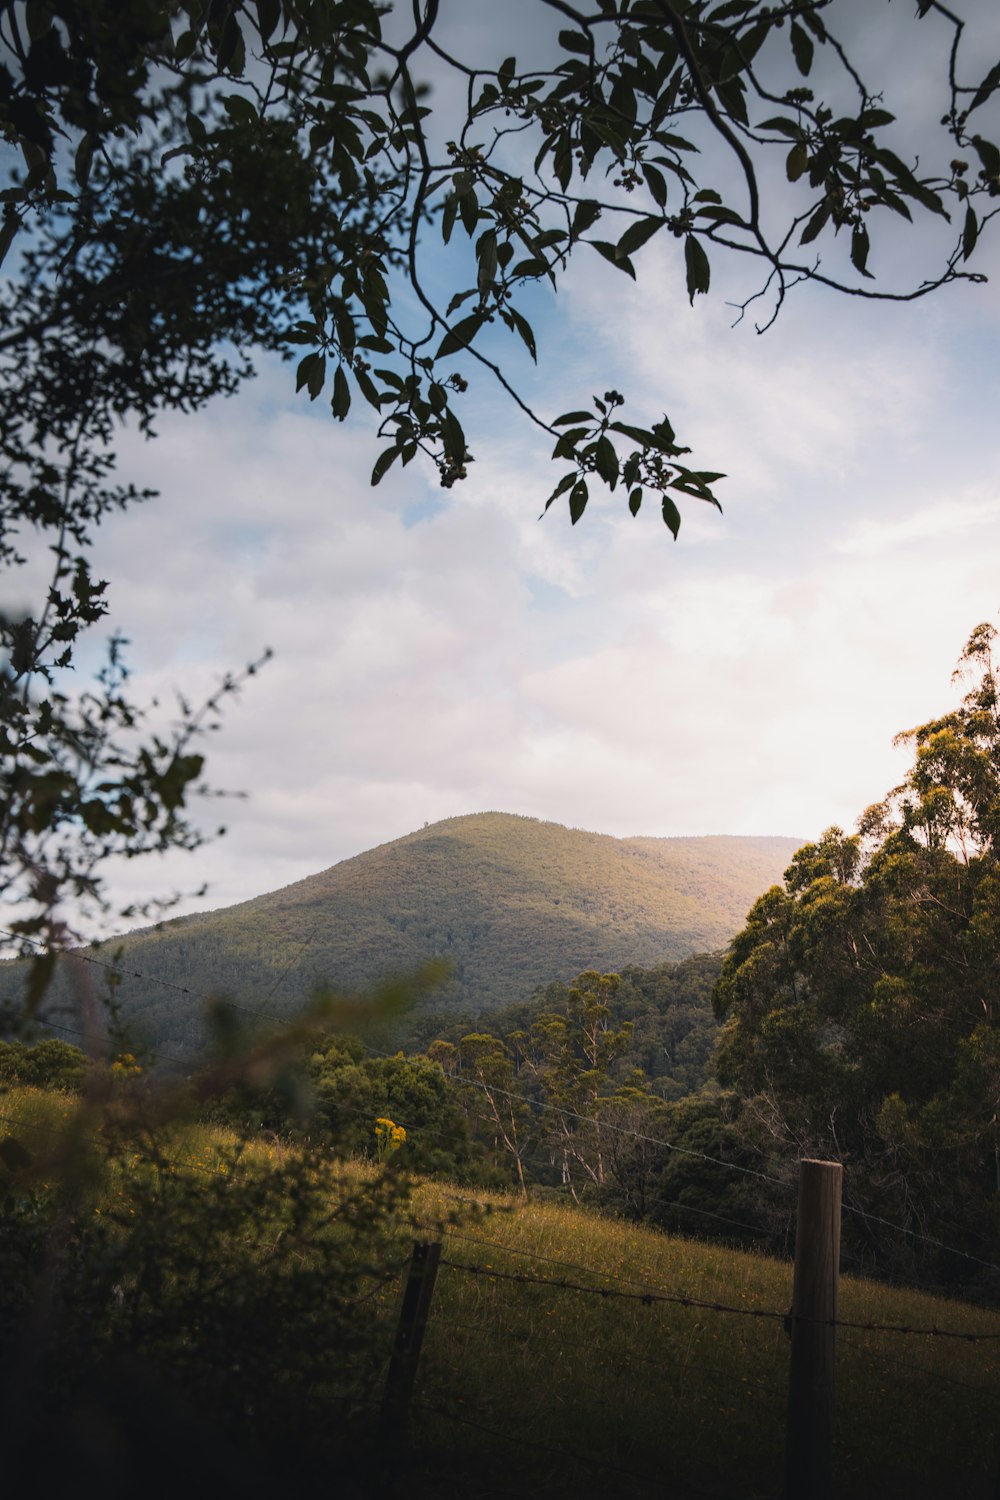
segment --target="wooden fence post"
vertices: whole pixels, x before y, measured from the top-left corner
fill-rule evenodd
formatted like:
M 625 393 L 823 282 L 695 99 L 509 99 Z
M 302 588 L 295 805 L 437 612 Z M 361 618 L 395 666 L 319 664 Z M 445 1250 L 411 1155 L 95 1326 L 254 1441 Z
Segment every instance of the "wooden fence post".
M 832 1500 L 832 1442 L 834 1399 L 837 1304 L 840 1250 L 842 1164 L 803 1159 L 800 1169 L 792 1312 L 790 1322 L 791 1344 L 784 1500 Z
M 442 1249 L 441 1242 L 415 1242 L 386 1381 L 378 1427 L 378 1441 L 384 1477 L 389 1480 L 395 1460 L 407 1438 L 410 1402 Z

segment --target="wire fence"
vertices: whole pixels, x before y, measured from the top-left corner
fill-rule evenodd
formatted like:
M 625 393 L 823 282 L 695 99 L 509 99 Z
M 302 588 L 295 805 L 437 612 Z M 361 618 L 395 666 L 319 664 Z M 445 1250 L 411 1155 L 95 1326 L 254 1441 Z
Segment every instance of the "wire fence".
M 607 1473 L 613 1494 L 615 1478 L 641 1492 L 655 1484 L 675 1495 L 735 1497 L 776 1492 L 780 1473 L 788 1384 L 788 1346 L 779 1333 L 779 1344 L 739 1343 L 728 1364 L 710 1356 L 716 1316 L 788 1330 L 789 1314 L 777 1306 L 746 1307 L 684 1292 L 659 1289 L 612 1272 L 460 1230 L 449 1231 L 441 1262 L 443 1307 L 430 1314 L 427 1377 L 415 1410 L 487 1433 L 497 1444 L 526 1444 Z M 973 1454 L 965 1438 L 956 1440 L 951 1420 L 999 1428 L 992 1416 L 1000 1391 L 1000 1368 L 993 1362 L 981 1381 L 862 1342 L 856 1335 L 914 1344 L 997 1346 L 1000 1332 L 842 1317 L 822 1321 L 838 1333 L 843 1368 L 856 1372 L 858 1358 L 872 1368 L 868 1404 L 852 1417 L 850 1451 L 837 1455 L 850 1479 L 844 1493 L 871 1495 L 943 1493 L 968 1493 L 987 1476 L 998 1431 Z M 879 1456 L 885 1432 L 897 1422 L 885 1409 L 883 1365 L 908 1377 L 887 1382 L 893 1409 L 907 1415 L 906 1446 L 912 1473 L 887 1488 L 877 1469 L 865 1489 L 866 1444 Z M 696 1444 L 707 1429 L 719 1432 L 719 1451 L 738 1473 L 732 1443 L 749 1445 L 742 1483 L 724 1488 L 706 1485 L 703 1468 L 682 1441 L 686 1423 Z M 579 1446 L 610 1401 L 620 1414 L 621 1440 L 635 1442 L 630 1461 L 616 1462 Z M 683 1325 L 656 1323 L 644 1341 L 633 1318 L 657 1311 L 697 1313 L 696 1341 L 684 1340 Z M 462 1259 L 455 1252 L 460 1244 L 525 1262 L 525 1270 Z M 566 1300 L 602 1304 L 611 1323 L 587 1321 L 574 1307 L 567 1322 L 560 1311 Z M 457 1290 L 463 1281 L 491 1288 L 507 1300 L 470 1302 Z M 666 1469 L 650 1470 L 659 1431 Z M 590 1285 L 581 1276 L 625 1283 Z M 519 1379 L 531 1390 L 528 1398 L 515 1389 Z M 534 1264 L 550 1266 L 554 1274 L 539 1275 Z M 541 1303 L 520 1300 L 531 1293 L 544 1297 Z M 564 1380 L 556 1377 L 568 1360 Z

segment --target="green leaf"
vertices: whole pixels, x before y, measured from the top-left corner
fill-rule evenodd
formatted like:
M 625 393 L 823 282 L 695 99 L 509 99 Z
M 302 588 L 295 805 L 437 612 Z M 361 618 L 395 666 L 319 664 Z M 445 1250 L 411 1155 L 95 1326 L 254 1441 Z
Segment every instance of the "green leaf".
M 470 238 L 475 234 L 478 226 L 479 214 L 477 201 L 474 190 L 470 191 L 461 195 L 459 199 L 459 213 L 466 231 Z
M 786 159 L 786 174 L 788 181 L 793 182 L 799 180 L 808 168 L 809 163 L 808 146 L 805 141 L 798 141 L 791 149 Z
M 514 327 L 526 345 L 533 360 L 537 363 L 537 352 L 535 340 L 532 328 L 525 318 L 511 306 L 508 313 Z
M 619 422 L 612 422 L 609 429 L 629 437 L 643 448 L 658 446 L 656 440 L 651 432 L 631 425 Z
M 814 43 L 802 26 L 792 21 L 790 39 L 794 58 L 799 71 L 802 75 L 808 75 L 811 70 L 814 52 Z
M 483 313 L 477 312 L 462 320 L 446 333 L 435 355 L 437 359 L 466 348 L 470 343 L 486 319 Z
M 349 384 L 342 364 L 338 363 L 334 376 L 333 394 L 331 403 L 333 415 L 341 422 L 345 419 L 349 411 L 351 403 L 351 394 Z
M 785 117 L 774 117 L 762 123 L 758 128 L 762 130 L 769 130 L 783 135 L 790 139 L 797 140 L 801 138 L 803 133 L 802 128 L 798 122 Z
M 829 198 L 824 198 L 809 218 L 800 238 L 800 245 L 808 244 L 816 239 L 829 219 L 832 209 L 832 204 Z
M 997 62 L 989 71 L 977 91 L 969 108 L 970 112 L 980 107 L 1000 86 L 1000 62 Z
M 695 295 L 708 293 L 710 283 L 710 264 L 705 251 L 697 236 L 688 234 L 685 239 L 685 256 L 687 287 L 690 303 L 693 305 Z
M 296 392 L 300 391 L 304 386 L 308 386 L 313 369 L 320 357 L 318 353 L 314 351 L 304 356 L 298 364 L 296 376 Z
M 586 411 L 574 411 L 563 415 L 553 421 L 551 425 L 555 427 L 593 421 L 593 417 L 591 413 Z
M 995 178 L 1000 175 L 1000 151 L 994 143 L 978 135 L 971 137 L 971 143 L 979 156 L 983 167 L 988 177 Z
M 315 400 L 322 391 L 325 382 L 326 364 L 326 354 L 318 354 L 313 357 L 314 361 L 308 373 L 307 384 L 310 400 Z
M 560 32 L 558 38 L 560 46 L 567 52 L 589 56 L 591 51 L 591 44 L 588 37 L 576 31 L 565 30 Z
M 259 117 L 256 110 L 250 101 L 242 95 L 234 94 L 225 97 L 222 101 L 225 111 L 236 124 L 243 125 L 257 125 Z
M 367 402 L 376 410 L 381 410 L 381 401 L 379 393 L 367 373 L 360 368 L 354 367 L 354 376 L 357 384 Z
M 571 232 L 573 237 L 577 238 L 593 226 L 601 214 L 600 205 L 592 200 L 583 200 L 576 207 L 573 218 Z
M 977 240 L 979 230 L 975 212 L 970 204 L 967 208 L 963 229 L 963 259 L 968 260 L 974 250 Z
M 637 221 L 628 227 L 618 242 L 616 253 L 616 257 L 629 256 L 639 249 L 653 237 L 663 226 L 665 221 L 661 218 L 649 217 Z
M 536 279 L 542 276 L 551 274 L 551 269 L 545 260 L 537 258 L 525 258 L 517 263 L 511 270 L 509 274 L 511 280 L 518 279 Z
M 647 186 L 654 201 L 661 210 L 665 207 L 668 195 L 666 179 L 659 169 L 647 163 L 642 163 L 642 170 Z
M 478 263 L 478 287 L 481 292 L 487 291 L 496 278 L 498 262 L 497 257 L 497 242 L 495 230 L 489 229 L 480 236 L 476 245 L 476 252 Z
M 451 408 L 447 408 L 443 415 L 443 425 L 446 455 L 460 463 L 466 461 L 467 453 L 465 435 L 462 427 Z
M 643 492 L 641 487 L 637 487 L 630 492 L 628 500 L 629 509 L 633 517 L 639 512 L 643 497 Z
M 93 159 L 95 142 L 93 136 L 85 135 L 81 140 L 75 154 L 74 165 L 74 175 L 79 186 L 85 187 L 88 180 Z M 18 220 L 14 219 L 10 221 L 16 226 Z M 0 261 L 4 258 L 0 254 Z
M 563 476 L 547 500 L 545 504 L 544 510 L 547 511 L 551 504 L 571 487 L 576 482 L 577 476 L 575 471 L 572 471 Z
M 588 488 L 585 481 L 579 480 L 574 485 L 569 498 L 569 505 L 571 522 L 574 526 L 583 514 L 588 501 Z
M 220 70 L 227 71 L 237 76 L 243 75 L 246 59 L 245 46 L 241 30 L 235 15 L 231 10 L 223 27 L 217 54 L 217 59 Z
M 663 519 L 676 540 L 681 524 L 681 517 L 678 507 L 669 495 L 664 494 L 662 498 L 662 511 Z
M 378 457 L 373 468 L 371 479 L 372 487 L 377 486 L 394 461 L 400 456 L 401 449 L 395 445 L 384 450 Z
M 589 240 L 584 242 L 596 249 L 601 256 L 618 269 L 623 271 L 635 280 L 636 276 L 635 270 L 629 258 L 625 255 L 619 256 L 618 247 L 607 242 Z
M 463 292 L 455 294 L 451 299 L 446 310 L 446 316 L 450 317 L 453 312 L 471 297 L 477 295 L 477 288 L 472 288 Z
M 261 38 L 266 43 L 276 29 L 281 18 L 281 5 L 280 0 L 256 0 L 256 8 Z
M 867 260 L 870 248 L 869 236 L 865 225 L 862 223 L 854 226 L 852 233 L 851 248 L 851 260 L 856 269 L 866 278 L 873 279 L 872 274 L 867 269 Z
M 343 354 L 349 359 L 352 354 L 355 346 L 356 336 L 356 329 L 354 321 L 349 309 L 344 301 L 338 298 L 333 302 L 332 311 L 338 339 Z
M 594 454 L 596 469 L 602 479 L 613 489 L 619 477 L 619 460 L 614 446 L 606 436 L 602 435 L 597 441 Z

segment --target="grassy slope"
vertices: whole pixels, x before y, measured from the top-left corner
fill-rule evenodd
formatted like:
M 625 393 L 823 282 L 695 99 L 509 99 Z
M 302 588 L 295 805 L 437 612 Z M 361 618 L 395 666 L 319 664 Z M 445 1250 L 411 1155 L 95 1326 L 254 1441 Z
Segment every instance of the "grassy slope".
M 774 1500 L 781 1493 L 789 1345 L 781 1321 L 609 1297 L 465 1274 L 447 1265 L 440 1271 L 418 1392 L 418 1448 L 429 1471 L 446 1461 L 465 1492 L 499 1495 L 715 1495 L 737 1500 Z M 835 1491 L 840 1500 L 992 1496 L 1000 1434 L 1000 1342 L 974 1343 L 844 1329 L 838 1334 Z M 479 1195 L 493 1209 L 489 1218 L 445 1236 L 446 1260 L 614 1290 L 664 1291 L 745 1308 L 783 1311 L 791 1299 L 791 1264 L 669 1236 L 550 1202 L 526 1205 Z M 1000 1314 L 847 1276 L 841 1281 L 841 1319 L 1000 1334 Z M 492 1475 L 489 1488 L 475 1489 L 485 1472 Z M 440 1190 L 423 1189 L 431 1204 Z
M 123 965 L 198 992 L 224 991 L 281 1014 L 323 982 L 356 987 L 386 973 L 411 971 L 429 956 L 444 955 L 453 964 L 453 977 L 437 1002 L 482 1011 L 528 998 L 535 986 L 593 967 L 608 971 L 629 963 L 651 965 L 724 946 L 738 929 L 752 901 L 781 875 L 798 843 L 794 839 L 722 837 L 624 840 L 497 812 L 445 820 L 341 863 L 309 879 L 230 908 L 169 923 L 160 931 L 127 938 Z M 177 1045 L 196 1040 L 187 1019 L 197 1002 L 157 986 L 128 978 L 120 994 L 127 1008 L 142 1014 L 156 1043 Z
M 549 1200 L 524 1203 L 510 1197 L 426 1183 L 417 1187 L 413 1224 L 399 1223 L 401 1259 L 413 1234 L 457 1215 L 458 1222 L 444 1234 L 444 1259 L 500 1275 L 472 1275 L 445 1264 L 439 1273 L 413 1407 L 414 1453 L 403 1492 L 419 1496 L 558 1497 L 716 1496 L 736 1500 L 775 1500 L 781 1490 L 789 1342 L 779 1321 L 664 1303 L 606 1298 L 571 1289 L 502 1280 L 504 1273 L 569 1281 L 598 1290 L 668 1293 L 747 1309 L 782 1312 L 791 1301 L 790 1263 L 666 1235 Z M 839 1500 L 937 1500 L 939 1496 L 992 1497 L 1000 1429 L 1000 1339 L 979 1343 L 843 1329 L 838 1336 L 835 1492 Z M 842 1319 L 1000 1335 L 1000 1313 L 844 1275 L 839 1308 Z M 2 1124 L 28 1140 L 24 1127 L 51 1128 L 73 1107 L 67 1097 L 15 1087 L 2 1099 Z M 167 1156 L 208 1172 L 236 1141 L 230 1132 L 187 1126 L 175 1134 Z M 388 1354 L 400 1300 L 399 1284 L 380 1291 L 382 1335 Z M 245 1162 L 275 1161 L 273 1142 L 250 1146 Z M 364 1175 L 373 1168 L 355 1163 L 349 1170 Z

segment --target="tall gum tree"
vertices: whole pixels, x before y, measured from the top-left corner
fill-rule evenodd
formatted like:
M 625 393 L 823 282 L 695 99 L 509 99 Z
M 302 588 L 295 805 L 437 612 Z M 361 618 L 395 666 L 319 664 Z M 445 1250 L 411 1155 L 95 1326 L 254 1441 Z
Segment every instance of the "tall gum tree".
M 852 1219 L 852 1231 L 885 1263 L 941 1276 L 968 1275 L 994 1259 L 1000 1212 L 1000 728 L 993 627 L 983 623 L 971 634 L 955 675 L 966 689 L 955 709 L 899 736 L 914 752 L 906 780 L 860 818 L 856 836 L 833 829 L 797 854 L 782 883 L 761 896 L 729 949 L 716 990 L 717 1015 L 724 1020 L 718 1055 L 719 1079 L 741 1099 L 740 1127 L 746 1139 L 777 1159 L 821 1153 L 844 1160 L 849 1202 L 926 1237 L 901 1237 L 873 1220 Z

